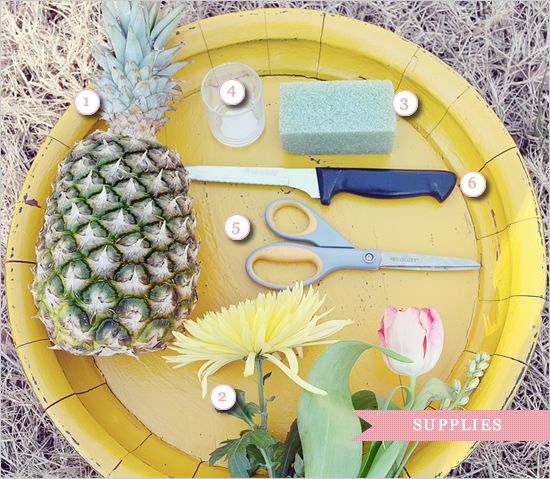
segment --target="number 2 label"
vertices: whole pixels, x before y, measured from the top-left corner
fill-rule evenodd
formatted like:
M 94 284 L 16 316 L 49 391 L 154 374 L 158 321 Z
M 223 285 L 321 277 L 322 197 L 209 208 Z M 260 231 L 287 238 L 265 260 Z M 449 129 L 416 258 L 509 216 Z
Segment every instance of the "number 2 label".
M 210 398 L 213 406 L 218 410 L 225 411 L 231 409 L 235 405 L 236 399 L 236 393 L 234 388 L 228 385 L 222 385 L 217 386 L 212 390 Z

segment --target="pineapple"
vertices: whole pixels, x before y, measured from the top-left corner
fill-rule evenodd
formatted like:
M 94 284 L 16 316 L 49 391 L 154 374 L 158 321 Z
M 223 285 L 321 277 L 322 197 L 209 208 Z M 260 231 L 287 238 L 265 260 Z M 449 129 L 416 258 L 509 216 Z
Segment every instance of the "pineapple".
M 177 153 L 155 141 L 155 134 L 167 120 L 164 115 L 179 90 L 177 82 L 170 76 L 187 62 L 171 62 L 181 46 L 163 49 L 183 10 L 183 5 L 162 15 L 157 2 L 104 1 L 102 10 L 103 20 L 112 48 L 95 44 L 95 56 L 103 71 L 95 84 L 102 101 L 102 116 L 110 127 L 109 131 L 95 131 L 73 147 L 60 165 L 45 212 L 45 222 L 39 237 L 33 292 L 39 314 L 56 348 L 80 355 L 132 354 L 164 349 L 174 330 L 181 330 L 183 321 L 189 314 L 197 299 L 196 288 L 199 266 L 197 262 L 198 244 L 195 238 L 196 223 L 189 194 L 189 179 Z

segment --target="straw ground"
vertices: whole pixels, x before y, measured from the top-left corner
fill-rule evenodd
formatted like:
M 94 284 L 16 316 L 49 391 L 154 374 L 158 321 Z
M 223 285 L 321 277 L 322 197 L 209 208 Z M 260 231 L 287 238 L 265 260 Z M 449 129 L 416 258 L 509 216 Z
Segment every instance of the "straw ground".
M 361 2 L 329 1 L 239 2 L 223 1 L 190 2 L 186 22 L 230 11 L 262 7 L 289 6 L 319 9 L 368 21 L 393 31 L 431 51 L 457 70 L 481 93 L 505 124 L 519 146 L 536 189 L 548 228 L 548 105 L 549 101 L 547 24 L 549 15 L 547 2 L 498 0 L 487 2 L 452 1 L 416 2 L 390 0 Z M 20 188 L 31 163 L 43 139 L 77 92 L 92 75 L 96 66 L 90 55 L 89 41 L 98 31 L 98 3 L 94 1 L 29 1 L 13 0 L 2 2 L 2 205 L 1 247 L 4 254 L 11 215 Z M 40 408 L 22 372 L 10 336 L 5 300 L 2 293 L 1 343 L 2 377 L 2 476 L 33 477 L 81 477 L 97 475 L 63 438 Z M 484 443 L 451 474 L 457 477 L 550 477 L 548 444 L 532 443 Z M 520 409 L 548 409 L 549 349 L 547 306 L 541 338 L 523 384 L 511 406 Z

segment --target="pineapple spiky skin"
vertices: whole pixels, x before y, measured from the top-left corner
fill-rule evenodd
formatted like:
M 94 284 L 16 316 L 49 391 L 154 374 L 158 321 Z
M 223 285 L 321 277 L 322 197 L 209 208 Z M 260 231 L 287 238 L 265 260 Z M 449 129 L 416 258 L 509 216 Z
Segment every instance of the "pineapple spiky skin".
M 189 62 L 174 60 L 182 45 L 165 49 L 165 45 L 177 24 L 185 5 L 163 12 L 158 1 L 104 0 L 102 9 L 104 26 L 111 45 L 95 44 L 95 56 L 103 71 L 95 83 L 101 98 L 101 115 L 109 125 L 109 132 L 96 131 L 75 145 L 61 163 L 45 213 L 45 223 L 39 237 L 33 292 L 39 315 L 56 347 L 78 355 L 134 354 L 164 349 L 174 330 L 179 330 L 197 300 L 196 288 L 199 266 L 197 262 L 198 244 L 195 238 L 195 219 L 189 194 L 189 179 L 177 153 L 155 141 L 155 135 L 167 120 L 165 115 L 178 93 L 178 82 L 170 77 Z
M 132 354 L 164 349 L 174 330 L 181 330 L 183 322 L 196 302 L 196 284 L 199 271 L 197 260 L 198 244 L 195 238 L 196 219 L 192 214 L 192 203 L 188 195 L 189 179 L 177 153 L 154 141 L 135 139 L 97 130 L 74 146 L 60 165 L 45 214 L 45 224 L 40 234 L 33 291 L 39 314 L 56 346 L 73 354 L 88 355 Z

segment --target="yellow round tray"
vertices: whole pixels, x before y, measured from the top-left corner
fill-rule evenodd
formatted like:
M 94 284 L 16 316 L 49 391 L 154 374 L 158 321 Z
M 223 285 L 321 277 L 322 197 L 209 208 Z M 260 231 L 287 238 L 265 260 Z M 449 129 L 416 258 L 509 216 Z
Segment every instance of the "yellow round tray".
M 318 289 L 328 295 L 327 306 L 336 306 L 332 318 L 350 318 L 356 321 L 338 336 L 376 342 L 376 332 L 384 306 L 434 305 L 443 318 L 447 340 L 438 366 L 419 383 L 433 376 L 448 379 L 461 376 L 466 361 L 481 349 L 493 355 L 488 371 L 468 406 L 473 409 L 499 409 L 507 407 L 521 380 L 537 339 L 545 291 L 545 259 L 541 222 L 536 197 L 518 149 L 504 127 L 478 93 L 459 74 L 425 50 L 381 28 L 355 20 L 317 11 L 293 9 L 269 9 L 235 13 L 203 20 L 179 28 L 171 42 L 186 42 L 179 56 L 193 63 L 180 71 L 184 94 L 158 140 L 179 151 L 185 164 L 246 165 L 312 167 L 316 165 L 448 169 L 460 176 L 470 171 L 482 171 L 489 186 L 480 199 L 468 199 L 456 188 L 443 205 L 428 197 L 388 201 L 339 194 L 328 208 L 298 192 L 279 188 L 196 183 L 191 186 L 201 237 L 199 301 L 193 317 L 257 294 L 261 289 L 244 274 L 244 260 L 252 249 L 277 239 L 265 226 L 262 214 L 269 201 L 287 195 L 308 203 L 356 246 L 471 258 L 481 261 L 481 271 L 432 273 L 389 271 L 374 272 L 340 271 L 325 278 Z M 194 367 L 173 370 L 161 359 L 162 353 L 141 355 L 138 360 L 127 357 L 96 358 L 78 357 L 52 350 L 45 329 L 37 318 L 30 290 L 37 235 L 43 223 L 44 208 L 58 164 L 73 144 L 101 125 L 97 118 L 81 117 L 71 106 L 44 142 L 27 177 L 14 214 L 7 251 L 6 282 L 13 337 L 25 372 L 46 412 L 77 451 L 101 474 L 114 477 L 227 476 L 225 468 L 207 466 L 208 455 L 222 440 L 236 435 L 241 427 L 237 420 L 216 414 L 207 400 L 201 400 Z M 391 155 L 305 157 L 282 152 L 278 132 L 278 91 L 280 82 L 362 78 L 391 80 L 395 88 L 415 91 L 421 107 L 413 118 L 398 120 L 396 145 Z M 263 77 L 267 127 L 260 140 L 242 150 L 224 147 L 211 137 L 199 93 L 201 78 L 213 65 L 234 60 L 252 66 Z M 406 466 L 407 475 L 425 477 L 444 475 L 465 458 L 475 444 L 465 442 L 430 443 L 419 447 Z M 282 436 L 296 412 L 299 389 L 276 370 L 267 384 L 267 393 L 278 396 L 270 408 L 270 428 Z M 400 380 L 385 368 L 379 355 L 372 353 L 363 357 L 352 373 L 352 389 L 370 388 L 384 395 Z M 224 219 L 235 212 L 251 219 L 255 233 L 248 242 L 231 242 L 223 232 Z M 250 398 L 255 398 L 254 380 L 242 378 L 242 363 L 221 370 L 210 383 L 230 383 L 247 391 Z M 304 377 L 321 348 L 311 348 L 300 363 Z

